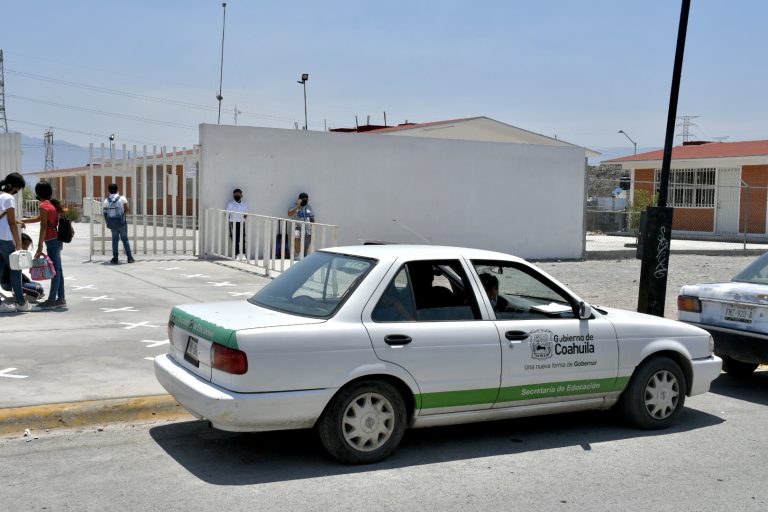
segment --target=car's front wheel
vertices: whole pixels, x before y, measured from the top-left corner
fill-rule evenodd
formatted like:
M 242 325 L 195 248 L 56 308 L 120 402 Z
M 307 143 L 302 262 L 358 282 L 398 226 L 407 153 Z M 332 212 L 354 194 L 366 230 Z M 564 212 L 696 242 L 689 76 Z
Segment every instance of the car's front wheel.
M 400 392 L 389 383 L 380 381 L 361 381 L 344 388 L 338 392 L 319 419 L 318 430 L 321 441 L 326 449 L 332 456 L 345 463 L 352 464 L 363 464 L 379 461 L 391 453 L 399 444 L 404 433 L 406 420 L 406 409 Z
M 722 369 L 727 373 L 736 377 L 745 377 L 750 376 L 759 365 L 756 363 L 751 363 L 740 361 L 726 355 L 719 355 L 723 360 Z
M 686 386 L 684 374 L 677 363 L 668 357 L 655 357 L 644 362 L 634 373 L 621 398 L 621 407 L 625 415 L 632 424 L 644 429 L 660 429 L 665 428 L 672 424 L 683 409 L 685 400 Z

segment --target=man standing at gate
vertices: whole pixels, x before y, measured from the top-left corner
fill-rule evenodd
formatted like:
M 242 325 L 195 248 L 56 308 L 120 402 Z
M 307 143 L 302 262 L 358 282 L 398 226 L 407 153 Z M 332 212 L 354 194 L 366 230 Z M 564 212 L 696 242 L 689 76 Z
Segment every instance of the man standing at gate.
M 245 248 L 246 241 L 244 220 L 247 216 L 248 206 L 246 201 L 241 198 L 243 194 L 240 188 L 235 188 L 233 192 L 233 199 L 228 202 L 226 209 L 228 213 L 229 229 L 229 239 L 232 240 L 234 236 L 235 258 L 240 259 L 241 250 L 244 258 L 246 253 Z
M 298 197 L 294 206 L 288 209 L 288 216 L 297 220 L 295 225 L 294 242 L 294 259 L 300 259 L 302 232 L 304 236 L 304 252 L 303 256 L 307 256 L 310 246 L 312 233 L 310 223 L 315 223 L 315 214 L 313 209 L 308 203 L 309 197 L 306 192 L 301 192 Z
M 130 244 L 128 238 L 126 214 L 129 214 L 129 204 L 126 198 L 118 194 L 118 188 L 117 184 L 113 183 L 108 186 L 110 196 L 104 201 L 103 208 L 104 217 L 106 225 L 112 232 L 112 256 L 111 264 L 118 264 L 118 242 L 122 240 L 128 263 L 134 263 L 135 261 L 132 255 Z

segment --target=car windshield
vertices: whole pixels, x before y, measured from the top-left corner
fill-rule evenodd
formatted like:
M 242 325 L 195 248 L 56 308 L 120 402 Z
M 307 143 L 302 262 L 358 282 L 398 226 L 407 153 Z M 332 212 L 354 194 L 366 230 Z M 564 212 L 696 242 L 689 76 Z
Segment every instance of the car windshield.
M 768 253 L 765 253 L 754 261 L 732 279 L 733 281 L 760 284 L 768 284 Z
M 266 286 L 249 299 L 252 304 L 287 313 L 318 318 L 330 318 L 361 281 L 370 269 L 376 264 L 375 260 L 333 253 L 317 252 L 294 265 L 286 272 Z

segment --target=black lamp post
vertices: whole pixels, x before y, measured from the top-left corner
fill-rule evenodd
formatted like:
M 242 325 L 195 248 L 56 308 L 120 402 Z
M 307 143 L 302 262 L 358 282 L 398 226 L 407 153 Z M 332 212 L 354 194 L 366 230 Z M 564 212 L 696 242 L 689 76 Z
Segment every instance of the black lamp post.
M 296 82 L 303 85 L 304 105 L 305 121 L 304 130 L 308 130 L 307 113 L 307 106 L 306 87 L 306 83 L 309 78 L 309 74 L 305 73 L 301 75 L 301 80 Z

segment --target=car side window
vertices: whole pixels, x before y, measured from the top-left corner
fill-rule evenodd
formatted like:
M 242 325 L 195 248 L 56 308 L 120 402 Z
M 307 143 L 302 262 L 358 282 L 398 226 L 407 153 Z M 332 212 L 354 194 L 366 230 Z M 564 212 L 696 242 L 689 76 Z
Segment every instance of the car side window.
M 372 319 L 377 322 L 417 321 L 421 322 L 434 321 L 462 321 L 480 319 L 481 315 L 474 294 L 461 264 L 458 260 L 412 261 L 401 267 L 390 283 L 372 312 Z
M 407 271 L 403 266 L 389 284 L 379 300 L 372 313 L 372 319 L 377 322 L 393 322 L 414 321 L 417 317 L 413 301 L 413 295 Z
M 560 290 L 556 285 L 526 266 L 508 262 L 472 261 L 473 265 L 479 277 L 483 287 L 494 309 L 497 319 L 532 319 L 555 318 L 576 318 L 576 313 L 569 297 Z

